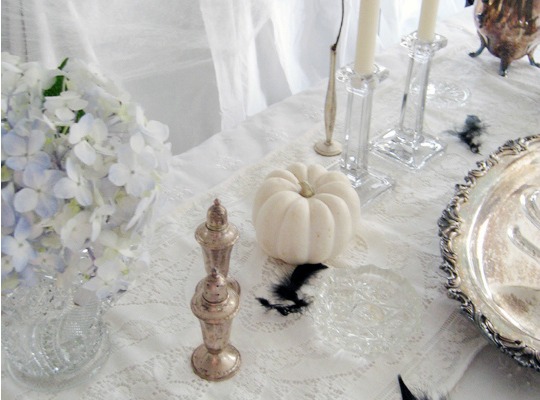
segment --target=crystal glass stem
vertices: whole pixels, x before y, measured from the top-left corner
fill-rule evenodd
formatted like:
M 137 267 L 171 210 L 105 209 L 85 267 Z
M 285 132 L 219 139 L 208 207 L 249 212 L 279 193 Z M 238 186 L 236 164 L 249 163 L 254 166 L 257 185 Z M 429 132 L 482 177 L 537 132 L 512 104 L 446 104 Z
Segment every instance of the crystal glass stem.
M 410 55 L 408 70 L 399 119 L 395 127 L 387 131 L 373 143 L 373 147 L 376 152 L 404 164 L 411 169 L 419 169 L 432 157 L 445 149 L 445 145 L 429 135 L 424 133 L 424 119 L 431 61 L 436 51 L 446 46 L 447 40 L 443 37 L 437 34 L 433 42 L 424 42 L 417 39 L 415 33 L 407 36 L 402 40 L 407 41 Z
M 407 82 L 404 93 L 403 98 L 398 126 L 399 129 L 404 132 L 411 132 L 413 146 L 417 146 L 417 143 L 422 141 L 423 128 L 427 89 L 429 72 L 431 64 L 431 57 L 427 53 L 413 49 L 410 59 L 407 77 Z M 413 81 L 418 86 L 418 90 L 411 90 Z
M 337 79 L 345 83 L 348 94 L 345 127 L 345 141 L 340 161 L 340 167 L 358 193 L 363 207 L 392 186 L 391 180 L 381 173 L 370 169 L 368 164 L 369 156 L 369 142 L 373 97 L 374 91 L 378 84 L 388 76 L 388 71 L 376 65 L 374 73 L 365 75 L 356 74 L 349 65 L 338 72 Z

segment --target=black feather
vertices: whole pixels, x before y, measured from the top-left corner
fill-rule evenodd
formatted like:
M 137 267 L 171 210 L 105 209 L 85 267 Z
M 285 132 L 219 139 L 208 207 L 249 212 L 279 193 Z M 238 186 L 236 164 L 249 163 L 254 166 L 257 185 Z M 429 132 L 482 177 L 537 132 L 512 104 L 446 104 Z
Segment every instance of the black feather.
M 486 125 L 482 123 L 478 116 L 474 115 L 468 115 L 465 121 L 464 127 L 461 130 L 451 131 L 448 132 L 452 134 L 458 136 L 460 140 L 466 144 L 469 148 L 471 152 L 475 153 L 479 153 L 481 143 L 480 140 L 480 136 L 485 133 Z
M 284 304 L 271 304 L 267 299 L 261 298 L 257 298 L 261 305 L 270 310 L 274 310 L 278 311 L 281 315 L 286 316 L 292 313 L 301 313 L 305 307 L 309 306 L 309 302 L 303 299 L 299 299 L 297 302 L 288 305 Z
M 416 398 L 402 380 L 401 375 L 398 375 L 398 379 L 401 393 L 402 397 L 403 400 L 417 400 Z
M 328 267 L 320 263 L 318 264 L 304 264 L 296 267 L 290 276 L 284 276 L 279 283 L 272 286 L 272 292 L 278 299 L 294 301 L 298 300 L 298 291 L 303 285 L 309 281 L 309 279 L 320 271 Z
M 427 394 L 423 393 L 422 392 L 419 396 L 415 396 L 406 385 L 402 379 L 400 374 L 399 376 L 398 374 L 398 380 L 400 388 L 401 394 L 403 400 L 431 400 L 431 399 Z M 446 396 L 442 396 L 439 400 L 446 400 Z
M 261 305 L 268 309 L 272 309 L 276 310 L 281 314 L 285 316 L 292 313 L 302 312 L 311 303 L 307 300 L 299 297 L 298 290 L 309 281 L 309 279 L 322 270 L 328 267 L 320 263 L 318 264 L 304 264 L 297 266 L 290 276 L 286 276 L 281 279 L 279 283 L 272 285 L 272 292 L 275 297 L 282 301 L 289 301 L 293 304 L 283 304 L 279 303 L 275 304 L 270 303 L 267 299 L 261 298 L 257 298 Z

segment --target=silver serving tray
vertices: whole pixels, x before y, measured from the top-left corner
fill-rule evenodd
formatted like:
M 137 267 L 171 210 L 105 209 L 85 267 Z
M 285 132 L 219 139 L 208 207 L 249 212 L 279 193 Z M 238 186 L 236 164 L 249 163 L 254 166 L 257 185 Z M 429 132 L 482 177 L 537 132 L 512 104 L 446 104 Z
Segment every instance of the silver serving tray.
M 456 185 L 455 194 L 439 220 L 439 234 L 441 238 L 442 268 L 448 275 L 446 286 L 450 297 L 460 301 L 462 310 L 480 329 L 485 336 L 522 365 L 540 371 L 540 135 L 507 142 L 486 160 L 477 164 L 478 168 L 470 171 L 465 178 L 465 183 Z

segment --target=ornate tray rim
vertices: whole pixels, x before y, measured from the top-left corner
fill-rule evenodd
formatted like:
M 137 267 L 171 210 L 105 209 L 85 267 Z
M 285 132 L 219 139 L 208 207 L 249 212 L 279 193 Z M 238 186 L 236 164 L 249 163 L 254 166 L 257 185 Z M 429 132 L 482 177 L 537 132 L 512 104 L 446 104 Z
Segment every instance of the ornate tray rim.
M 488 174 L 491 169 L 500 163 L 503 157 L 516 156 L 523 152 L 528 150 L 530 145 L 540 141 L 540 134 L 526 137 L 508 141 L 501 146 L 484 161 L 477 162 L 477 169 L 470 170 L 464 179 L 465 183 L 456 184 L 454 196 L 443 211 L 438 222 L 441 254 L 443 261 L 440 267 L 448 275 L 445 286 L 449 297 L 460 302 L 461 311 L 480 329 L 481 333 L 497 346 L 502 352 L 508 354 L 523 366 L 532 368 L 540 372 L 540 348 L 532 348 L 517 337 L 506 337 L 499 332 L 496 327 L 461 288 L 461 280 L 458 270 L 458 257 L 454 249 L 453 239 L 460 235 L 460 228 L 463 221 L 460 216 L 460 206 L 468 201 L 470 192 L 477 186 L 477 180 Z

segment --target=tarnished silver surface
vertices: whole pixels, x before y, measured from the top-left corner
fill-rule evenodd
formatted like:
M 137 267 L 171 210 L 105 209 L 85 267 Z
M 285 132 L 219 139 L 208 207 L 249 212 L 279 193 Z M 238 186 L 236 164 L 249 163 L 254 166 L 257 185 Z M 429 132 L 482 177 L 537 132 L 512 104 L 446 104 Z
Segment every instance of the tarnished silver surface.
M 334 131 L 337 108 L 335 81 L 336 69 L 336 58 L 337 44 L 334 44 L 330 50 L 330 71 L 327 91 L 325 101 L 324 121 L 325 123 L 325 140 L 320 141 L 315 144 L 314 148 L 317 153 L 324 156 L 334 156 L 340 154 L 342 150 L 341 144 L 333 139 L 333 135 Z
M 234 375 L 240 367 L 241 359 L 239 351 L 229 343 L 233 318 L 238 314 L 239 306 L 240 286 L 237 281 L 227 276 L 232 248 L 239 236 L 238 229 L 228 221 L 227 211 L 216 198 L 213 204 L 208 210 L 206 221 L 197 228 L 195 235 L 196 239 L 202 248 L 207 276 L 197 284 L 191 303 L 192 312 L 200 321 L 204 343 L 195 349 L 191 357 L 192 368 L 197 375 L 207 380 L 216 381 L 227 379 Z
M 470 171 L 463 184 L 457 184 L 455 194 L 439 220 L 439 234 L 441 238 L 442 268 L 448 275 L 446 286 L 450 297 L 460 301 L 462 310 L 480 328 L 481 332 L 504 352 L 510 355 L 522 365 L 540 370 L 540 134 L 506 143 L 486 160 L 477 164 L 478 168 Z
M 227 379 L 234 375 L 240 367 L 241 359 L 240 354 L 236 348 L 229 343 L 232 322 L 239 309 L 239 296 L 227 283 L 226 279 L 215 269 L 207 277 L 203 279 L 191 301 L 191 310 L 200 321 L 204 344 L 195 349 L 191 359 L 194 372 L 201 377 L 208 380 L 217 381 Z
M 208 209 L 206 221 L 200 224 L 196 230 L 195 237 L 202 249 L 206 273 L 209 275 L 214 268 L 225 277 L 234 290 L 240 295 L 240 286 L 237 281 L 232 278 L 228 277 L 230 259 L 232 248 L 239 237 L 239 233 L 237 227 L 228 221 L 228 216 L 227 211 L 220 203 L 218 199 L 215 199 L 213 205 Z
M 491 54 L 501 59 L 499 70 L 500 76 L 506 76 L 508 68 L 511 62 L 527 55 L 530 64 L 536 67 L 540 67 L 540 63 L 536 62 L 533 55 L 540 42 L 540 1 L 536 0 L 529 1 L 503 0 L 476 0 L 474 6 L 474 20 L 481 43 L 478 51 L 469 53 L 471 57 L 478 57 L 486 47 Z
M 314 144 L 314 148 L 317 153 L 324 156 L 336 156 L 342 152 L 342 146 L 340 143 L 333 139 L 337 107 L 336 91 L 335 87 L 336 73 L 336 58 L 337 50 L 342 30 L 345 12 L 344 1 L 342 0 L 341 3 L 341 21 L 337 37 L 335 42 L 330 48 L 330 69 L 329 78 L 325 101 L 325 110 L 324 114 L 325 128 L 325 140 L 321 140 Z

